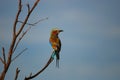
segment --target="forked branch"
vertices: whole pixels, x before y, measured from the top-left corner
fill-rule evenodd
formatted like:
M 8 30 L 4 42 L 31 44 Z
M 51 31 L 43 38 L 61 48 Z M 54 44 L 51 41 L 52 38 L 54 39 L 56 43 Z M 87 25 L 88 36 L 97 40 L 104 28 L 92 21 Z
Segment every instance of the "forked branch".
M 25 35 L 31 28 L 32 27 L 28 27 L 28 29 L 24 32 L 23 33 L 16 43 L 14 48 L 13 51 L 13 53 L 16 49 L 19 43 Z
M 4 64 L 4 68 L 1 73 L 0 78 L 0 80 L 4 80 L 4 79 L 9 68 L 12 61 L 12 56 L 18 45 L 21 40 L 28 31 L 27 29 L 24 33 L 23 30 L 24 28 L 26 23 L 27 23 L 28 20 L 35 7 L 36 7 L 40 0 L 36 0 L 35 3 L 34 3 L 32 8 L 30 10 L 29 4 L 28 7 L 28 12 L 26 17 L 25 18 L 25 19 L 21 25 L 18 30 L 16 30 L 17 28 L 18 19 L 20 15 L 22 8 L 22 0 L 18 0 L 19 2 L 18 8 L 18 12 L 17 12 L 13 27 L 13 35 L 12 40 L 10 44 L 10 46 L 8 51 L 8 55 L 9 56 L 5 57 L 5 51 L 3 47 L 2 49 L 3 59 L 0 57 L 1 62 Z M 23 32 L 22 36 L 19 35 Z M 19 53 L 18 57 L 20 55 Z M 17 57 L 13 58 L 16 59 L 16 58 Z
M 34 9 L 36 7 L 40 0 L 36 0 L 36 1 L 33 6 L 30 10 L 27 11 L 29 11 L 26 17 L 21 26 L 16 35 L 17 36 L 21 33 L 24 27 L 27 22 L 29 17 Z
M 20 71 L 17 67 L 15 76 L 14 80 L 17 80 L 18 78 L 18 76 Z

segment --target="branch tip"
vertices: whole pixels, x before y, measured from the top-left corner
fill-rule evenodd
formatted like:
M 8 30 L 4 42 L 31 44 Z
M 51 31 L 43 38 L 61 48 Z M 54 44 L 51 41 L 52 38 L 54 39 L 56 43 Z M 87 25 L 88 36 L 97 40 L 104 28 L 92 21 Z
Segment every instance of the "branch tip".
M 17 80 L 19 72 L 21 71 L 17 68 L 16 70 L 15 79 L 13 80 Z

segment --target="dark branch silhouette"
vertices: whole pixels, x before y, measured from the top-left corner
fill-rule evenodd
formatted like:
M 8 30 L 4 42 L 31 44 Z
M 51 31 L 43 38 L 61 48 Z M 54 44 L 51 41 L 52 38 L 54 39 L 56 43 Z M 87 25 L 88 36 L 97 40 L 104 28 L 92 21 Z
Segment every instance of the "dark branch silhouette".
M 28 12 L 26 17 L 25 18 L 25 19 L 18 30 L 16 30 L 18 21 L 18 19 L 20 15 L 22 8 L 22 0 L 18 0 L 19 2 L 18 8 L 18 12 L 17 12 L 13 27 L 13 32 L 12 41 L 11 41 L 8 53 L 7 57 L 5 57 L 5 52 L 4 48 L 2 49 L 3 55 L 3 59 L 0 57 L 1 62 L 3 63 L 4 67 L 2 71 L 0 76 L 0 80 L 4 80 L 4 79 L 9 68 L 12 61 L 12 56 L 16 49 L 19 43 L 23 37 L 27 32 L 26 30 L 20 38 L 20 34 L 22 33 L 26 23 L 27 23 L 28 20 L 31 14 L 39 2 L 41 0 L 36 0 L 31 9 L 30 8 L 29 6 L 28 8 Z
M 25 35 L 31 28 L 32 27 L 28 27 L 28 29 L 24 32 L 23 33 L 20 37 L 18 41 L 17 41 L 15 46 L 13 50 L 13 53 L 15 51 L 19 43 Z
M 1 62 L 5 65 L 6 65 L 6 59 L 5 50 L 3 46 L 2 48 L 2 53 L 3 59 L 0 57 Z
M 39 70 L 37 73 L 35 73 L 34 75 L 30 75 L 31 76 L 25 77 L 25 79 L 24 80 L 29 80 L 34 78 L 40 74 L 41 73 L 50 65 L 51 62 L 54 60 L 51 56 L 46 64 L 43 68 Z M 51 55 L 52 56 L 52 55 Z
M 23 1 L 19 0 L 18 12 L 17 13 L 16 18 L 14 22 L 13 31 L 13 36 L 17 35 L 16 34 L 16 28 L 18 19 L 22 9 L 22 2 Z
M 15 76 L 14 80 L 17 80 L 19 72 L 20 72 L 20 71 L 17 67 Z

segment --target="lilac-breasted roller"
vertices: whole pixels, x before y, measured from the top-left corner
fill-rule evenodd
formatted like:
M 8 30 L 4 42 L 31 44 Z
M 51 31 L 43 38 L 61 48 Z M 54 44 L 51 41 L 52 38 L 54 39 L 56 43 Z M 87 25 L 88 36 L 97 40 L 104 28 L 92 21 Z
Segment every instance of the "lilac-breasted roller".
M 59 63 L 60 55 L 59 55 L 61 48 L 61 42 L 58 36 L 59 33 L 64 31 L 62 30 L 56 29 L 52 29 L 49 41 L 50 41 L 50 43 L 53 49 L 53 52 L 51 57 L 54 59 L 54 56 L 56 56 L 56 66 L 59 67 Z

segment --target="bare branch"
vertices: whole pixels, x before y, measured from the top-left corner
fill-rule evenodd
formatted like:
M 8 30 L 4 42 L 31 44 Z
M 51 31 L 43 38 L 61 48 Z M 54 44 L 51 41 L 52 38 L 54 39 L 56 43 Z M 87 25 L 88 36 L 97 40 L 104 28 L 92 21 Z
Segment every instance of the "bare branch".
M 40 22 L 48 19 L 48 17 L 41 19 L 34 23 L 25 23 L 28 25 L 34 26 Z M 22 21 L 18 21 L 18 22 L 23 23 Z
M 6 60 L 5 51 L 4 47 L 2 47 L 2 51 L 4 62 L 6 65 Z
M 18 44 L 16 43 L 16 39 L 17 40 L 19 35 L 20 35 L 23 30 L 23 29 L 25 26 L 25 25 L 27 22 L 29 18 L 29 17 L 34 9 L 36 7 L 40 0 L 36 0 L 33 6 L 30 10 L 26 17 L 25 18 L 25 19 L 21 25 L 17 32 L 16 31 L 16 30 L 18 19 L 20 15 L 20 13 L 22 9 L 22 0 L 19 0 L 19 4 L 17 14 L 14 22 L 13 29 L 13 37 L 11 42 L 10 45 L 7 58 L 6 65 L 4 67 L 3 71 L 2 71 L 0 76 L 0 80 L 4 80 L 4 79 L 9 68 L 11 63 L 11 61 L 15 60 L 16 58 L 22 54 L 25 50 L 24 50 L 21 52 L 12 60 L 13 51 L 16 49 L 15 46 L 17 47 L 16 44 L 17 44 L 18 46 L 19 42 L 21 41 L 18 41 Z M 26 34 L 25 32 L 23 36 Z M 6 60 L 5 57 L 4 59 Z M 1 59 L 2 61 L 2 58 Z
M 10 45 L 7 59 L 6 64 L 5 66 L 4 64 L 4 68 L 2 72 L 1 73 L 0 80 L 4 80 L 5 77 L 11 63 L 11 60 L 13 52 L 14 46 L 16 42 L 17 37 L 16 34 L 16 27 L 18 19 L 19 16 L 22 8 L 21 2 L 22 4 L 21 0 L 19 0 L 19 2 L 18 11 L 14 22 L 13 29 L 13 37 Z
M 24 36 L 31 28 L 32 27 L 28 27 L 28 28 L 25 32 L 24 31 L 22 35 L 17 42 L 14 48 L 13 53 L 15 51 L 19 43 Z
M 38 21 L 32 24 L 34 25 L 38 24 L 40 22 L 48 19 L 48 17 L 41 19 Z
M 40 0 L 36 0 L 36 1 L 31 9 L 29 13 L 31 13 L 37 5 L 38 4 Z
M 53 57 L 52 59 L 52 54 L 51 56 L 46 64 L 43 68 L 33 75 L 28 76 L 30 77 L 25 77 L 25 79 L 23 80 L 29 80 L 34 78 L 43 72 L 49 65 L 54 59 Z
M 28 10 L 28 14 L 30 11 L 30 6 L 28 2 L 27 6 Z
M 2 49 L 2 53 L 3 59 L 0 57 L 1 62 L 5 65 L 4 66 L 6 65 L 6 61 L 5 50 L 3 46 Z
M 16 36 L 18 36 L 20 34 L 24 27 L 27 22 L 30 15 L 39 2 L 41 0 L 36 0 L 36 1 L 33 6 L 32 8 L 28 13 L 25 19 L 18 32 Z
M 35 25 L 30 23 L 26 23 L 26 24 L 31 26 L 35 26 Z M 17 22 L 23 23 L 25 22 L 19 21 Z
M 27 50 L 27 48 L 25 48 L 25 49 L 21 51 L 18 55 L 14 57 L 11 61 L 13 61 L 18 58 L 21 54 Z
M 17 80 L 19 72 L 20 72 L 20 71 L 17 67 L 15 76 L 14 80 Z
M 14 22 L 13 31 L 13 35 L 16 35 L 16 27 L 18 19 L 19 16 L 22 8 L 22 4 L 21 0 L 19 0 L 18 12 L 17 13 L 16 18 Z

